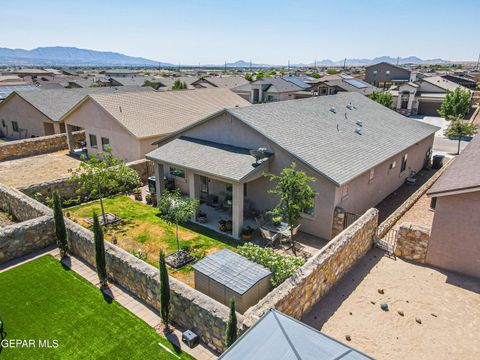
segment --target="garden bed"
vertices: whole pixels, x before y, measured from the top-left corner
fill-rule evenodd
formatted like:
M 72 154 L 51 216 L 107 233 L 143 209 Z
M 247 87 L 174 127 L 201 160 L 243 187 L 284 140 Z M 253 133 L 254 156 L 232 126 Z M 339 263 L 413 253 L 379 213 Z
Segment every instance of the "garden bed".
M 158 266 L 159 250 L 164 250 L 167 256 L 178 250 L 175 237 L 175 226 L 167 223 L 158 216 L 159 210 L 125 196 L 117 196 L 104 200 L 105 211 L 123 219 L 119 223 L 109 226 L 105 230 L 105 239 L 111 242 L 154 266 Z M 238 244 L 234 239 L 192 223 L 188 223 L 183 227 L 179 227 L 180 247 L 188 252 L 198 260 L 211 253 L 227 248 L 234 251 Z M 99 214 L 101 213 L 99 201 L 95 201 L 85 204 L 65 209 L 66 214 L 72 220 L 87 228 L 91 228 L 91 224 L 84 219 L 90 219 L 94 210 Z M 183 282 L 193 287 L 193 272 L 191 264 L 177 270 L 171 270 L 170 274 Z

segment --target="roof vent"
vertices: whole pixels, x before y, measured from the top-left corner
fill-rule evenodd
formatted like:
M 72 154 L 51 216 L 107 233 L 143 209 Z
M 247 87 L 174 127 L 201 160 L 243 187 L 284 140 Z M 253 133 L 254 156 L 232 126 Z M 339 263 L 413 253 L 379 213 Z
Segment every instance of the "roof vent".
M 335 107 L 331 107 L 330 110 L 332 113 L 336 113 L 336 111 Z
M 122 112 L 122 109 L 120 105 L 119 107 L 119 111 Z
M 356 125 L 358 125 L 360 127 L 364 126 L 363 125 L 363 124 L 362 120 L 358 120 L 356 121 Z
M 346 108 L 350 110 L 353 110 L 353 107 L 351 103 L 350 103 L 346 105 Z
M 359 134 L 357 135 L 362 135 L 362 127 L 357 127 L 355 131 L 355 133 Z

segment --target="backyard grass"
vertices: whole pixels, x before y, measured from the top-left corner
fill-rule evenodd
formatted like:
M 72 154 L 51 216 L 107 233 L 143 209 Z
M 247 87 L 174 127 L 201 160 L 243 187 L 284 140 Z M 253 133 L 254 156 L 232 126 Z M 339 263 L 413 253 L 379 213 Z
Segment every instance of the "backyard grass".
M 4 323 L 7 340 L 16 339 L 36 339 L 36 347 L 2 348 L 0 359 L 175 359 L 176 357 L 160 347 L 159 342 L 168 347 L 182 359 L 192 359 L 189 355 L 174 349 L 172 345 L 144 322 L 110 299 L 105 299 L 99 290 L 75 273 L 65 268 L 53 256 L 44 256 L 0 274 L 0 289 L 3 289 L 0 298 L 0 317 Z M 54 340 L 58 340 L 58 348 L 39 348 L 38 340 L 49 340 L 51 346 Z
M 176 251 L 177 247 L 175 236 L 175 226 L 167 223 L 158 216 L 160 210 L 132 199 L 126 196 L 118 196 L 104 200 L 105 211 L 114 214 L 122 219 L 121 223 L 107 227 L 105 231 L 105 239 L 111 242 L 114 237 L 118 246 L 139 257 L 139 252 L 147 255 L 144 260 L 157 267 L 160 248 L 164 250 L 167 255 Z M 235 250 L 238 243 L 231 238 L 193 223 L 189 223 L 179 229 L 180 246 L 189 248 L 193 255 L 199 260 L 209 254 L 225 248 Z M 65 209 L 67 216 L 74 221 L 88 228 L 92 226 L 84 220 L 91 217 L 94 210 L 99 214 L 101 213 L 99 201 L 89 203 Z M 169 272 L 172 276 L 193 287 L 193 272 L 190 265 L 179 270 Z

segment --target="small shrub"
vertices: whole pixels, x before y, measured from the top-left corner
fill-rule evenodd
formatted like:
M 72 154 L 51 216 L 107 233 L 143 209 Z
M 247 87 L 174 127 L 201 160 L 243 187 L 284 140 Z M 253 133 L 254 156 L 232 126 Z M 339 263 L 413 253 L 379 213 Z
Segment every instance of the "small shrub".
M 295 273 L 304 263 L 303 259 L 295 256 L 287 255 L 281 255 L 274 252 L 272 248 L 262 248 L 251 243 L 247 243 L 237 248 L 239 249 L 238 253 L 246 258 L 263 266 L 271 270 L 273 274 L 271 282 L 274 287 L 278 286 L 285 280 Z
M 235 305 L 235 301 L 232 297 L 232 299 L 230 299 L 230 310 L 229 319 L 227 324 L 225 340 L 226 346 L 229 347 L 236 341 L 238 335 L 237 326 L 237 322 Z
M 141 260 L 146 261 L 147 259 L 147 254 L 144 250 L 140 249 L 135 249 L 132 251 L 132 255 L 140 259 Z

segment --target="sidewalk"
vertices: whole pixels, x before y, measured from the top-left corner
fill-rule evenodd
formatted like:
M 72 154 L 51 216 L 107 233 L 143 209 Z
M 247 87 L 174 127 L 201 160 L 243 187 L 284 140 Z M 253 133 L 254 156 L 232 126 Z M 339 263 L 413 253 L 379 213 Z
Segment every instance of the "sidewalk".
M 102 291 L 132 313 L 144 321 L 150 326 L 156 329 L 158 333 L 164 336 L 162 323 L 157 311 L 153 310 L 133 294 L 126 290 L 116 284 L 109 283 L 108 288 Z M 192 349 L 181 341 L 182 331 L 177 328 L 173 328 L 173 331 L 166 337 L 170 342 L 198 360 L 212 360 L 218 357 L 201 343 Z M 63 264 L 84 278 L 96 287 L 100 288 L 99 281 L 95 269 L 85 262 L 74 256 L 69 256 L 62 260 Z M 23 257 L 12 260 L 0 265 L 0 273 L 45 255 L 51 255 L 59 259 L 59 254 L 58 250 L 54 245 L 45 249 Z

